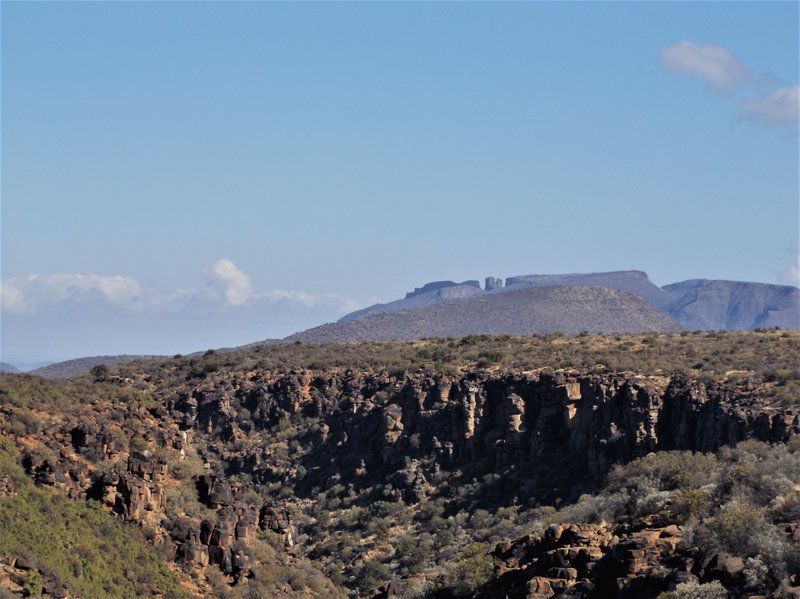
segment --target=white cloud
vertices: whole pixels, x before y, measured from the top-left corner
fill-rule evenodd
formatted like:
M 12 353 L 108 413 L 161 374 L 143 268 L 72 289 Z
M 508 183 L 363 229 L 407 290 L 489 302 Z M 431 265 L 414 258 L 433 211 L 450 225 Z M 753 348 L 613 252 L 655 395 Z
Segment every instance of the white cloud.
M 661 57 L 664 67 L 669 71 L 702 77 L 718 90 L 729 91 L 746 83 L 751 77 L 747 67 L 730 51 L 724 47 L 712 44 L 699 45 L 687 40 L 683 40 L 667 47 L 661 51 Z
M 2 291 L 3 307 L 11 312 L 19 313 L 34 312 L 42 306 L 61 302 L 86 303 L 100 299 L 110 304 L 129 305 L 144 300 L 145 291 L 139 283 L 130 277 L 122 276 L 110 276 L 60 273 L 51 275 L 43 275 L 33 274 L 26 277 L 9 279 L 2 282 Z
M 235 266 L 232 261 L 227 259 L 221 259 L 211 266 L 210 271 L 215 278 L 216 282 L 222 287 L 226 301 L 233 306 L 238 306 L 244 303 L 252 296 L 253 292 L 252 286 L 249 277 Z
M 25 313 L 25 308 L 24 295 L 18 288 L 18 287 L 10 282 L 0 282 L 0 305 L 2 309 L 14 313 Z
M 54 310 L 58 307 L 77 307 L 89 312 L 103 307 L 126 313 L 160 314 L 181 312 L 190 313 L 201 313 L 250 308 L 257 311 L 280 305 L 297 310 L 324 308 L 340 313 L 348 312 L 363 307 L 363 303 L 332 293 L 310 293 L 305 291 L 279 290 L 254 291 L 249 277 L 230 260 L 222 259 L 209 266 L 206 272 L 212 276 L 212 285 L 204 288 L 163 291 L 145 287 L 133 278 L 121 275 L 73 274 L 63 273 L 47 275 L 34 274 L 23 277 L 13 277 L 3 281 L 0 287 L 3 311 L 9 314 L 33 314 Z
M 796 85 L 788 88 L 782 88 L 759 100 L 748 100 L 742 103 L 742 116 L 764 124 L 777 125 L 791 125 L 800 122 L 800 86 Z

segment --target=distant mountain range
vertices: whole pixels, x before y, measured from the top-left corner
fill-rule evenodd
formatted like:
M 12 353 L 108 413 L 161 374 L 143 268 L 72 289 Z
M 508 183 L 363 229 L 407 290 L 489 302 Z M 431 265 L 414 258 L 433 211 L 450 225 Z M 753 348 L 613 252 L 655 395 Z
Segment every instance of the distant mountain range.
M 667 307 L 667 312 L 686 328 L 708 330 L 746 330 L 776 327 L 791 329 L 800 328 L 800 291 L 797 287 L 735 281 L 697 279 L 667 285 L 662 288 L 674 299 Z
M 402 330 L 381 331 L 381 337 L 399 335 L 391 338 L 407 338 L 408 327 L 426 328 L 427 313 L 417 311 L 432 305 L 445 305 L 444 311 L 460 312 L 459 302 L 478 297 L 492 304 L 505 294 L 527 288 L 558 287 L 564 291 L 549 296 L 549 301 L 557 301 L 564 295 L 560 304 L 549 307 L 555 329 L 567 333 L 585 325 L 584 315 L 597 326 L 585 326 L 587 330 L 603 330 L 603 323 L 609 323 L 608 314 L 596 310 L 582 313 L 567 307 L 570 301 L 567 289 L 588 286 L 599 287 L 635 295 L 654 308 L 659 317 L 624 330 L 663 330 L 663 316 L 683 328 L 694 330 L 744 330 L 773 327 L 800 329 L 800 291 L 797 287 L 757 283 L 699 279 L 679 282 L 658 288 L 643 271 L 630 270 L 612 272 L 513 276 L 503 281 L 489 276 L 483 289 L 476 280 L 459 283 L 448 281 L 430 283 L 407 294 L 405 298 L 384 304 L 377 304 L 342 317 L 336 325 L 323 325 L 290 338 L 317 339 L 324 329 L 326 339 L 333 336 L 347 340 L 347 329 L 339 325 L 383 314 L 404 313 Z M 530 303 L 524 309 L 540 312 L 544 309 L 541 298 L 528 297 Z M 626 313 L 630 309 L 623 296 L 618 296 L 620 304 L 615 314 Z M 548 332 L 538 324 L 526 333 Z M 357 338 L 361 338 L 363 330 L 374 327 L 361 325 Z M 603 309 L 612 311 L 612 303 L 604 302 Z M 462 325 L 454 325 L 454 331 L 464 329 Z M 343 331 L 334 335 L 333 330 Z
M 551 286 L 539 288 L 509 288 L 505 292 L 489 293 L 467 298 L 443 301 L 438 297 L 431 297 L 429 305 L 405 310 L 377 313 L 347 321 L 327 324 L 291 336 L 284 340 L 318 343 L 364 341 L 409 340 L 425 337 L 460 337 L 472 334 L 498 334 L 529 335 L 533 333 L 628 332 L 658 331 L 663 332 L 680 330 L 680 325 L 633 293 L 597 286 Z
M 487 276 L 483 288 L 477 280 L 430 282 L 409 292 L 401 299 L 368 307 L 343 316 L 339 321 L 315 327 L 269 343 L 305 342 L 310 343 L 405 340 L 427 337 L 459 337 L 472 334 L 501 334 L 528 335 L 536 333 L 625 332 L 692 330 L 745 330 L 776 327 L 800 330 L 800 290 L 793 286 L 721 280 L 694 279 L 657 287 L 643 271 L 630 270 L 612 272 L 514 276 L 504 280 Z M 64 378 L 76 375 L 99 364 L 114 365 L 154 356 L 98 356 L 66 361 L 33 370 L 34 374 L 50 378 Z M 2 364 L 3 371 L 14 371 L 12 365 Z
M 0 362 L 0 372 L 7 373 L 21 372 L 20 371 L 20 370 L 11 364 L 6 363 L 4 362 Z

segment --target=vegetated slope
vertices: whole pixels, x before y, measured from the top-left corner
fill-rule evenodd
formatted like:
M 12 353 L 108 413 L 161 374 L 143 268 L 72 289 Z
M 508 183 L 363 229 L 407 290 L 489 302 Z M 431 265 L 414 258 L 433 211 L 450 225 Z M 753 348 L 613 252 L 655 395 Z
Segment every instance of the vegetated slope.
M 575 286 L 601 286 L 620 291 L 626 291 L 638 296 L 657 308 L 664 310 L 674 299 L 666 292 L 650 281 L 648 276 L 645 272 L 633 270 L 595 273 L 584 273 L 541 275 L 527 275 L 510 277 L 506 279 L 506 288 L 512 287 Z
M 698 330 L 726 329 L 731 330 L 746 330 L 775 327 L 794 329 L 800 328 L 800 289 L 790 286 L 734 281 L 695 279 L 672 284 L 662 288 L 674 298 L 666 310 L 669 314 L 687 328 Z
M 73 359 L 48 365 L 34 370 L 29 373 L 46 378 L 56 379 L 61 378 L 69 378 L 85 372 L 98 365 L 113 366 L 123 364 L 137 360 L 144 359 L 162 358 L 165 356 L 123 355 L 108 355 L 104 356 L 96 356 Z
M 18 370 L 14 365 L 3 362 L 0 362 L 0 372 L 4 372 L 9 373 L 19 372 L 19 368 Z
M 525 371 L 538 364 L 557 369 L 576 369 L 600 372 L 636 372 L 642 374 L 670 374 L 682 371 L 721 376 L 734 372 L 777 380 L 792 380 L 800 361 L 800 332 L 769 329 L 753 332 L 701 331 L 674 333 L 654 333 L 565 336 L 561 334 L 520 336 L 501 335 L 495 336 L 473 335 L 458 339 L 430 338 L 410 342 L 400 341 L 319 344 L 293 343 L 253 345 L 228 352 L 213 352 L 138 363 L 129 363 L 117 369 L 121 376 L 132 378 L 142 373 L 149 373 L 162 379 L 165 385 L 180 386 L 188 379 L 211 377 L 218 371 L 232 372 L 254 369 L 274 371 L 344 369 L 363 370 L 384 368 L 387 372 L 425 370 L 455 373 L 484 368 Z
M 602 287 L 543 287 L 531 289 L 515 289 L 468 298 L 390 314 L 379 314 L 348 322 L 327 324 L 287 337 L 285 341 L 297 341 L 318 343 L 360 341 L 409 340 L 427 337 L 460 337 L 476 334 L 501 334 L 524 335 L 555 332 L 576 333 L 583 331 L 600 332 L 674 331 L 680 328 L 674 321 L 635 295 Z
M 60 597 L 67 586 L 73 597 L 116 597 L 121 599 L 157 595 L 171 597 L 183 596 L 177 578 L 157 554 L 138 529 L 130 529 L 117 522 L 97 504 L 73 500 L 51 489 L 37 487 L 19 464 L 17 451 L 6 437 L 0 436 L 0 554 L 4 559 L 0 571 L 0 587 L 38 597 L 43 590 L 50 596 Z M 50 451 L 42 446 L 37 451 Z
M 405 298 L 383 304 L 376 304 L 348 314 L 342 317 L 338 322 L 348 322 L 376 314 L 382 314 L 393 313 L 405 310 L 418 308 L 453 300 L 477 296 L 485 293 L 476 282 L 458 283 L 447 281 L 430 283 L 407 294 Z

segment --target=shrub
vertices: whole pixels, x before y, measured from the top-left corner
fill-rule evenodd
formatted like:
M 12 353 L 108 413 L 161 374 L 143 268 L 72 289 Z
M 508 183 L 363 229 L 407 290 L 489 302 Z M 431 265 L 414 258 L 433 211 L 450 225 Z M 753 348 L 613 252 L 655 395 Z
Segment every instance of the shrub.
M 458 594 L 468 596 L 478 592 L 490 580 L 493 570 L 493 565 L 488 546 L 482 543 L 471 543 L 457 556 L 446 578 L 448 587 Z
M 661 593 L 657 599 L 727 599 L 728 595 L 726 590 L 719 581 L 714 581 L 709 583 L 701 584 L 694 582 L 679 584 L 674 591 Z

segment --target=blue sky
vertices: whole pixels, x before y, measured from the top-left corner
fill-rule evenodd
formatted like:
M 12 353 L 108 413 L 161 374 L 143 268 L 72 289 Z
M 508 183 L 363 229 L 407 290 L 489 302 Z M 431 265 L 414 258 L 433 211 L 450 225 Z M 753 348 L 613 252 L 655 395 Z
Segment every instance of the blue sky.
M 3 359 L 22 361 L 104 353 L 173 353 L 285 335 L 376 300 L 389 300 L 428 280 L 638 268 L 659 284 L 697 277 L 796 283 L 798 239 L 798 3 L 351 3 L 2 3 L 2 199 Z

